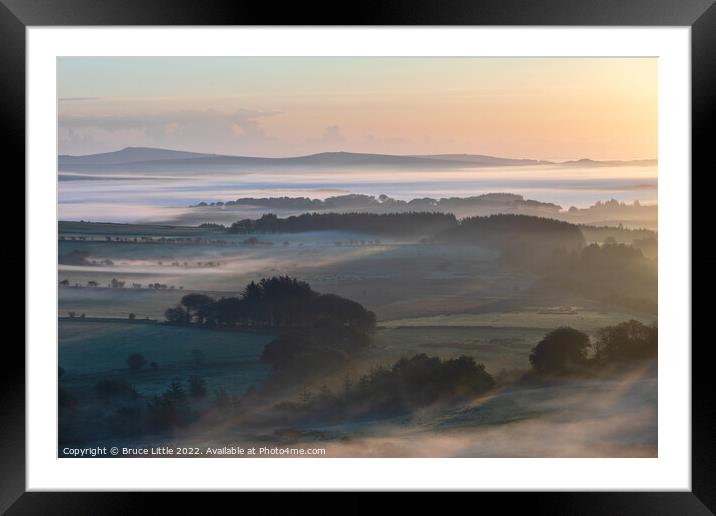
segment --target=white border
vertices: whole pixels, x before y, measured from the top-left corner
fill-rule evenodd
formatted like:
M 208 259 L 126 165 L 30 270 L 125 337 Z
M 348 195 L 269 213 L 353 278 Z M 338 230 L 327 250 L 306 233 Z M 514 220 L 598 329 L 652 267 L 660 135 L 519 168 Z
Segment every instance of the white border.
M 56 28 L 32 27 L 27 29 L 27 231 L 28 270 L 27 283 L 27 490 L 89 490 L 374 489 L 588 490 L 690 490 L 690 344 L 690 29 L 685 27 L 663 28 L 508 28 L 504 27 L 406 28 Z M 279 459 L 92 459 L 56 459 L 56 266 L 56 56 L 148 55 L 185 56 L 218 55 L 449 56 L 654 56 L 659 58 L 659 204 L 661 215 L 659 230 L 659 308 L 667 316 L 660 321 L 658 410 L 659 458 L 645 459 Z

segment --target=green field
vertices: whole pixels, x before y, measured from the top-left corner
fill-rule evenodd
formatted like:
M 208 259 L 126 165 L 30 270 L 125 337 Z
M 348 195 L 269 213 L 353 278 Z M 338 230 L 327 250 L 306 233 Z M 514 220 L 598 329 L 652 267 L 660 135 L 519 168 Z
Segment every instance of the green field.
M 245 392 L 251 385 L 258 385 L 268 374 L 268 369 L 259 359 L 264 346 L 272 337 L 268 334 L 248 332 L 223 332 L 163 325 L 119 322 L 68 321 L 59 320 L 59 364 L 65 371 L 60 383 L 65 387 L 77 390 L 88 390 L 93 388 L 97 381 L 106 378 L 125 378 L 140 394 L 149 396 L 163 392 L 171 381 L 176 378 L 184 381 L 191 376 L 199 376 L 205 379 L 210 393 L 222 386 L 227 392 L 239 394 Z M 149 363 L 154 361 L 159 367 L 145 367 L 138 371 L 131 371 L 125 362 L 131 353 L 141 353 Z M 194 350 L 201 351 L 202 359 L 196 360 Z
M 528 357 L 530 350 L 544 334 L 544 330 L 523 328 L 499 328 L 431 327 L 427 328 L 409 327 L 382 329 L 376 332 L 375 345 L 372 355 L 374 361 L 387 365 L 402 357 L 408 357 L 420 353 L 447 358 L 465 355 L 474 357 L 476 361 L 484 363 L 488 371 L 494 374 L 503 370 L 524 369 L 529 367 Z
M 535 307 L 529 310 L 472 314 L 472 313 L 441 315 L 427 317 L 399 319 L 381 322 L 381 326 L 388 328 L 415 327 L 470 327 L 517 328 L 550 330 L 562 326 L 570 326 L 585 332 L 591 333 L 602 327 L 616 324 L 629 319 L 635 319 L 648 324 L 652 322 L 652 318 L 639 314 L 617 311 L 612 312 L 575 309 L 576 313 L 543 313 L 549 311 L 551 307 Z

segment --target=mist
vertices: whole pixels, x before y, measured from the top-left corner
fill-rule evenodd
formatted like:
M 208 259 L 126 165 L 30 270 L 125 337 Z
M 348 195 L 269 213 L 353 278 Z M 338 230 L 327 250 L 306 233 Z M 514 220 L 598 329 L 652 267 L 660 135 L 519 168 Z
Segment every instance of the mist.
M 223 175 L 195 175 L 184 177 L 146 178 L 98 178 L 83 180 L 76 175 L 72 181 L 59 181 L 59 220 L 77 220 L 195 224 L 205 222 L 230 223 L 243 217 L 261 215 L 260 210 L 214 212 L 207 215 L 186 207 L 204 201 L 227 201 L 242 197 L 306 196 L 312 198 L 324 198 L 329 190 L 376 195 L 388 193 L 394 198 L 406 200 L 425 197 L 462 197 L 493 192 L 510 192 L 541 201 L 559 204 L 565 209 L 571 206 L 586 207 L 597 201 L 614 198 L 618 201 L 652 203 L 657 201 L 656 166 L 576 167 L 539 165 L 514 167 L 507 166 L 466 170 L 390 171 L 380 169 L 317 171 L 230 173 Z

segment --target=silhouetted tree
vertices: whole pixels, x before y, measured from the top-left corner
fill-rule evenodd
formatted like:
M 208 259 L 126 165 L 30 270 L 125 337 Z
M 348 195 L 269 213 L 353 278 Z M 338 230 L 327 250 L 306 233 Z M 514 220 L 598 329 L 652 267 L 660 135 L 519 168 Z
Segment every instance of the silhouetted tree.
M 127 363 L 130 368 L 135 371 L 141 369 L 147 362 L 145 358 L 142 354 L 138 353 L 132 353 L 127 359 Z
M 419 354 L 409 358 L 402 358 L 389 368 L 381 367 L 375 368 L 367 375 L 362 376 L 358 382 L 359 388 L 346 391 L 344 402 L 366 406 L 373 410 L 383 410 L 391 412 L 409 411 L 438 402 L 452 403 L 463 400 L 468 400 L 485 393 L 495 385 L 494 380 L 481 363 L 476 363 L 472 357 L 462 356 L 453 359 L 443 360 L 423 354 Z
M 197 321 L 214 326 L 241 326 L 281 328 L 312 327 L 323 321 L 331 321 L 337 325 L 341 325 L 369 334 L 375 326 L 375 315 L 358 303 L 336 295 L 326 294 L 322 295 L 313 291 L 308 283 L 286 276 L 277 276 L 250 283 L 244 288 L 240 298 L 228 297 L 213 301 L 206 295 L 200 301 L 196 301 L 197 294 L 192 294 L 190 305 L 195 312 Z M 166 310 L 165 315 L 169 322 L 183 322 L 183 318 L 190 319 L 182 306 Z
M 204 306 L 208 305 L 214 301 L 211 297 L 203 294 L 191 293 L 193 294 L 188 294 L 182 297 L 181 303 L 186 309 L 190 323 L 194 316 L 198 317 L 200 323 L 204 321 L 201 315 L 201 310 Z
M 254 220 L 245 219 L 234 223 L 229 227 L 229 232 L 236 233 L 263 232 L 280 232 L 284 233 L 329 230 L 364 232 L 376 234 L 397 234 L 401 235 L 432 234 L 440 232 L 457 224 L 457 220 L 453 214 L 434 211 L 421 212 L 416 210 L 399 213 L 377 213 L 363 212 L 341 213 L 306 213 L 285 218 L 279 218 L 274 214 L 265 214 L 260 219 Z
M 598 332 L 595 347 L 597 360 L 605 362 L 615 362 L 656 358 L 658 351 L 658 332 L 656 324 L 648 326 L 636 320 L 630 320 L 616 325 L 603 328 Z
M 548 333 L 533 349 L 529 357 L 530 362 L 535 370 L 544 374 L 563 374 L 578 369 L 586 364 L 590 343 L 589 337 L 584 333 L 570 327 L 560 327 Z
M 121 398 L 134 399 L 138 397 L 138 393 L 125 379 L 107 378 L 98 381 L 94 387 L 95 392 L 98 398 L 102 400 L 107 400 L 111 398 Z
M 204 398 L 207 394 L 207 389 L 205 380 L 202 378 L 197 376 L 193 376 L 189 378 L 189 396 L 196 398 Z
M 189 316 L 187 312 L 180 304 L 175 307 L 169 308 L 165 312 L 165 317 L 169 323 L 185 323 L 189 322 Z

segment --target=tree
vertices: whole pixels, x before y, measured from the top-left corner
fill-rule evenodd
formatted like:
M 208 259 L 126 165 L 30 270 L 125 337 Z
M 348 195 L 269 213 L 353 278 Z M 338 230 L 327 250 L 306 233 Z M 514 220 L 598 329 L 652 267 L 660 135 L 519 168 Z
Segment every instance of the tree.
M 656 324 L 648 326 L 636 320 L 629 320 L 614 326 L 605 327 L 599 330 L 595 347 L 597 360 L 604 362 L 615 362 L 656 358 L 658 350 L 658 332 Z
M 203 318 L 201 315 L 201 309 L 215 301 L 212 297 L 202 294 L 193 293 L 183 296 L 180 302 L 186 309 L 188 316 L 188 322 L 191 322 L 196 315 L 199 323 L 203 323 Z
M 476 363 L 473 357 L 463 356 L 446 360 L 420 353 L 410 358 L 402 358 L 390 367 L 376 367 L 367 375 L 363 375 L 359 380 L 357 389 L 346 389 L 343 401 L 354 402 L 354 406 L 393 412 L 409 411 L 438 402 L 451 403 L 472 399 L 485 393 L 494 387 L 495 382 L 482 363 Z
M 189 378 L 189 393 L 191 397 L 198 398 L 202 398 L 206 397 L 207 393 L 207 388 L 205 380 L 202 378 L 197 376 L 193 376 Z
M 163 396 L 167 399 L 171 400 L 175 405 L 181 405 L 186 403 L 187 399 L 186 392 L 183 387 L 180 380 L 176 379 L 173 379 L 170 384 L 168 389 Z
M 604 245 L 617 245 L 617 243 L 616 239 L 612 236 L 606 236 L 603 242 Z
M 129 313 L 128 318 L 130 320 L 134 320 L 136 319 L 136 315 L 133 313 Z
M 111 398 L 119 398 L 134 399 L 138 397 L 138 394 L 132 386 L 124 379 L 119 379 L 107 378 L 98 381 L 94 387 L 97 397 L 102 400 L 107 400 Z
M 142 354 L 138 353 L 132 353 L 127 359 L 127 363 L 132 370 L 138 370 L 142 368 L 147 362 L 145 358 Z
M 180 305 L 176 305 L 178 306 L 172 308 L 168 308 L 165 312 L 165 317 L 169 323 L 184 323 L 188 322 L 189 317 L 187 311 Z
M 533 348 L 529 358 L 531 364 L 536 371 L 545 374 L 564 374 L 584 366 L 587 361 L 587 355 L 590 348 L 590 340 L 586 334 L 570 327 L 560 327 L 550 332 Z

